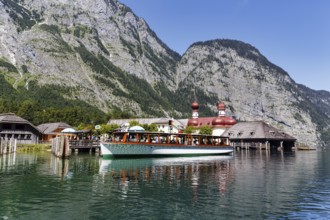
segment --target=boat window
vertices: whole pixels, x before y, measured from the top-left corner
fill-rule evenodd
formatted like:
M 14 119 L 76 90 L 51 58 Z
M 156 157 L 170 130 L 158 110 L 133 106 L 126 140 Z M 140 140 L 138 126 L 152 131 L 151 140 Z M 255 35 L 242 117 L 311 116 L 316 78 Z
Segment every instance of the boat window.
M 159 143 L 159 135 L 157 134 L 150 134 L 150 142 L 155 143 Z
M 137 134 L 133 133 L 134 134 L 129 134 L 128 137 L 127 141 L 130 142 L 137 142 Z
M 200 137 L 200 144 L 202 144 L 202 145 L 207 143 L 207 138 L 205 136 L 201 136 L 203 137 Z
M 148 142 L 149 141 L 148 138 L 148 134 L 143 134 L 145 133 L 141 134 L 138 134 L 138 141 L 141 142 Z
M 213 137 L 212 139 L 212 143 L 216 145 L 219 145 L 221 143 L 221 139 L 218 137 Z
M 183 135 L 179 135 L 178 138 L 178 144 L 184 144 L 185 142 L 185 136 Z
M 115 133 L 114 136 L 114 141 L 117 142 L 122 142 L 124 138 L 124 133 Z

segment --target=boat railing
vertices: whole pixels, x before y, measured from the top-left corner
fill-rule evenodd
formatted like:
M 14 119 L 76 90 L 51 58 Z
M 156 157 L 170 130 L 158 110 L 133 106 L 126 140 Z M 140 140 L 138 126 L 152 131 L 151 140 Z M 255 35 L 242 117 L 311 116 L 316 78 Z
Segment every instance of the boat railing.
M 190 146 L 201 146 L 199 147 L 208 146 L 212 146 L 216 147 L 223 146 L 225 147 L 230 146 L 229 139 L 228 137 L 212 136 L 203 135 L 181 134 L 156 133 L 142 133 L 120 133 L 114 134 L 111 138 L 106 141 L 107 142 L 126 144 L 135 144 L 156 145 L 154 144 L 161 145 L 167 145 Z

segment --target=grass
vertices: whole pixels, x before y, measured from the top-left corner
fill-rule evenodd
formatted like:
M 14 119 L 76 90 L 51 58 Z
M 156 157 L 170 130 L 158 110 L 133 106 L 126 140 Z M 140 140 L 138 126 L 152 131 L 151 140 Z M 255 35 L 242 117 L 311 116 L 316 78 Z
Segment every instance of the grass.
M 35 152 L 46 151 L 50 149 L 51 147 L 50 145 L 46 144 L 18 144 L 17 147 L 17 152 Z

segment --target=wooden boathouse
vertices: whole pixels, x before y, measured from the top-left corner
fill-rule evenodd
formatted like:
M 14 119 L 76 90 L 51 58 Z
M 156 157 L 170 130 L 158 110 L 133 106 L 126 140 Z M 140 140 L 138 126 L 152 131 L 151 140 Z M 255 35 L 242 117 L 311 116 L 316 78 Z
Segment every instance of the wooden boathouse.
M 38 128 L 28 121 L 18 116 L 13 113 L 7 113 L 3 114 L 0 114 L 0 139 L 3 140 L 8 140 L 13 138 L 17 140 L 17 143 L 26 144 L 36 144 L 38 143 L 40 139 L 42 134 L 40 130 Z
M 250 122 L 240 122 L 234 125 L 225 131 L 223 135 L 229 137 L 232 146 L 236 148 L 243 149 L 263 149 L 268 150 L 272 149 L 291 150 L 295 148 L 296 138 L 293 137 L 285 133 L 268 124 L 263 121 L 252 121 Z

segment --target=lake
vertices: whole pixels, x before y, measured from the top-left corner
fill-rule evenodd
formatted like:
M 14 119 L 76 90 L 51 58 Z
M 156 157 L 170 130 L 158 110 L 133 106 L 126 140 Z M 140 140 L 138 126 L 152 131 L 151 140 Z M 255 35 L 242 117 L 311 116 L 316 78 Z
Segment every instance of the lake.
M 97 156 L 88 154 L 73 155 L 70 159 L 62 160 L 55 157 L 48 152 L 38 153 L 18 153 L 10 155 L 0 156 L 0 219 L 144 219 L 302 219 L 327 219 L 330 215 L 330 151 L 324 151 L 273 152 L 240 150 L 229 156 L 223 156 L 127 159 L 103 160 Z

